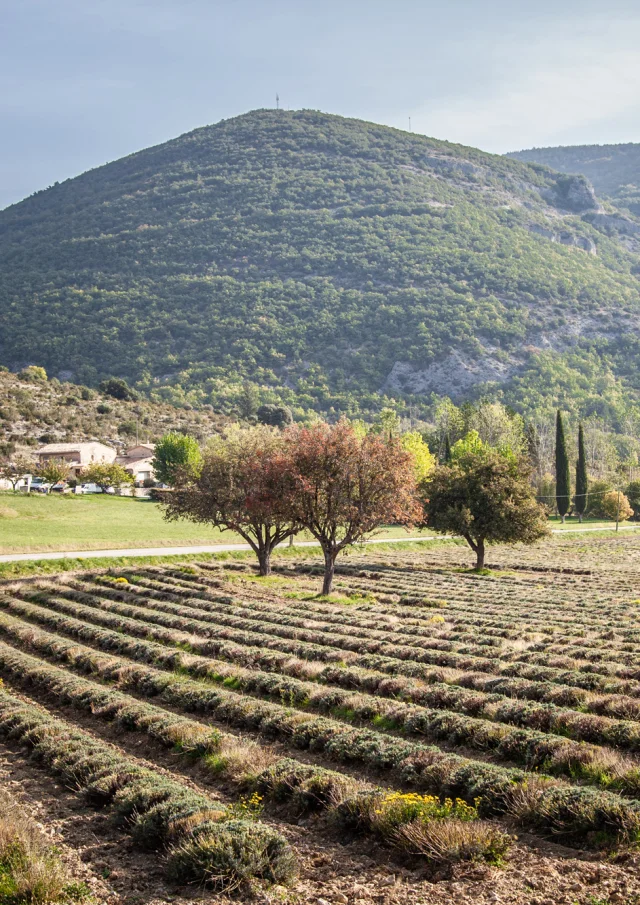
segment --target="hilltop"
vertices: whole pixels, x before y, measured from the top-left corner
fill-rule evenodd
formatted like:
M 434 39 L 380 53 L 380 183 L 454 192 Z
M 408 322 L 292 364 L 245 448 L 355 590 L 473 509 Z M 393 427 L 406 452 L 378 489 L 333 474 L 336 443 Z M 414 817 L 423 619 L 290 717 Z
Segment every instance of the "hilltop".
M 542 167 L 378 125 L 316 112 L 261 110 L 199 129 L 48 188 L 0 213 L 0 361 L 14 370 L 35 362 L 60 379 L 94 385 L 107 374 L 124 377 L 154 399 L 236 411 L 244 394 L 291 403 L 298 418 L 308 412 L 370 414 L 392 399 L 425 408 L 435 394 L 463 398 L 492 391 L 523 411 L 563 404 L 586 413 L 597 410 L 615 422 L 637 399 L 640 249 L 639 223 L 602 204 L 585 177 L 564 175 Z
M 138 437 L 140 442 L 153 442 L 165 433 L 172 430 L 188 432 L 202 440 L 221 430 L 227 419 L 213 413 L 209 407 L 199 411 L 175 407 L 166 403 L 155 403 L 145 399 L 133 400 L 119 400 L 109 395 L 67 382 L 29 379 L 0 369 L 0 456 L 11 454 L 17 447 L 33 447 L 46 443 L 71 440 L 78 441 L 97 440 L 116 447 L 133 445 Z
M 511 153 L 506 156 L 514 159 L 541 164 L 562 172 L 573 174 L 582 174 L 589 179 L 599 196 L 610 199 L 614 204 L 636 215 L 640 215 L 640 143 L 626 143 L 624 144 L 568 146 L 529 149 Z

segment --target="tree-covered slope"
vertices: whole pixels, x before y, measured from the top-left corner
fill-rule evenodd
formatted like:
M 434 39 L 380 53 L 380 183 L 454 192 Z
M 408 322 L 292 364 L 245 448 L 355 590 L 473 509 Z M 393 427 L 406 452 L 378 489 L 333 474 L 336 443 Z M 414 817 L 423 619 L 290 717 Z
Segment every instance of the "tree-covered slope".
M 554 405 L 545 384 L 558 382 L 557 395 L 568 391 L 586 370 L 609 379 L 617 400 L 632 400 L 640 350 L 635 334 L 639 318 L 638 238 L 603 224 L 599 204 L 585 178 L 557 174 L 545 168 L 372 124 L 316 112 L 258 111 L 197 130 L 49 188 L 0 213 L 0 362 L 14 369 L 33 362 L 60 376 L 91 384 L 108 374 L 123 376 L 154 396 L 233 408 L 254 383 L 263 401 L 282 398 L 301 412 L 371 411 L 383 404 L 385 395 L 425 404 L 433 393 L 461 396 L 482 392 L 486 385 L 502 387 L 511 403 L 537 398 Z M 581 390 L 582 407 L 609 405 L 607 392 L 587 381 Z
M 590 180 L 599 196 L 611 199 L 619 207 L 626 208 L 636 215 L 640 215 L 640 143 L 627 143 L 627 144 L 567 146 L 536 148 L 511 153 L 506 156 L 523 161 L 542 164 L 562 172 L 583 174 Z

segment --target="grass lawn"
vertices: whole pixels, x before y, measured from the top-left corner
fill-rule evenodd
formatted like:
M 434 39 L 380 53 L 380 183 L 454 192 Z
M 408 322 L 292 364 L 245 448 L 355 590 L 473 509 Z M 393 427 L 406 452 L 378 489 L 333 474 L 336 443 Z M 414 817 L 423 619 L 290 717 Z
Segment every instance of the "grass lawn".
M 50 495 L 10 493 L 0 493 L 0 553 L 80 550 L 210 544 L 237 540 L 236 535 L 186 521 L 165 522 L 159 505 L 148 500 L 106 495 Z
M 584 518 L 580 524 L 577 517 L 567 517 L 564 525 L 559 516 L 554 516 L 548 519 L 551 530 L 573 530 L 581 528 L 597 528 L 608 529 L 615 528 L 615 521 L 611 521 L 599 519 L 594 519 Z M 629 521 L 619 523 L 621 528 L 629 528 L 640 527 L 640 522 Z
M 165 522 L 158 504 L 148 500 L 107 495 L 48 495 L 1 492 L 0 497 L 0 554 L 58 551 L 73 551 L 192 545 L 243 542 L 237 535 L 187 521 Z M 391 527 L 379 533 L 377 537 L 407 537 L 407 532 L 401 528 Z M 298 535 L 300 539 L 312 539 L 305 534 Z M 410 536 L 418 536 L 420 532 L 412 531 Z

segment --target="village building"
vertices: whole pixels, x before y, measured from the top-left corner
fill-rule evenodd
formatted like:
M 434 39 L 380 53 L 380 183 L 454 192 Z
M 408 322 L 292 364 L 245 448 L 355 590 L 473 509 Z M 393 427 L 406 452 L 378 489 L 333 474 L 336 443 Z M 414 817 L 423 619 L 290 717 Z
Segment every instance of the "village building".
M 114 463 L 117 454 L 116 450 L 97 441 L 88 442 L 50 443 L 37 450 L 38 463 L 43 466 L 52 461 L 68 463 L 70 476 L 77 477 L 89 466 L 96 463 Z
M 149 480 L 153 480 L 154 476 L 152 462 L 155 452 L 155 444 L 138 444 L 127 449 L 121 454 L 116 457 L 115 462 L 123 467 L 133 475 L 135 483 L 140 485 Z

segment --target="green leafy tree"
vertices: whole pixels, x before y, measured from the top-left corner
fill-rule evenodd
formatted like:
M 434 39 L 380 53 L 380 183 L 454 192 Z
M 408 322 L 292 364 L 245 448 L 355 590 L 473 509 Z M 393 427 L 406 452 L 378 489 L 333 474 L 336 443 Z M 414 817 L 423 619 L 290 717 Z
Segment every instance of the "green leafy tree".
M 452 455 L 450 439 L 448 432 L 445 437 L 444 447 L 443 462 L 448 463 L 452 460 Z
M 360 419 L 348 419 L 349 422 L 357 437 L 361 440 L 369 433 L 370 426 L 364 420 Z
M 185 473 L 197 473 L 202 461 L 202 454 L 198 443 L 196 439 L 186 434 L 171 432 L 162 437 L 156 445 L 152 465 L 155 477 L 158 482 L 173 485 L 180 474 L 184 481 Z
M 480 402 L 469 415 L 469 428 L 477 431 L 483 443 L 504 452 L 509 452 L 518 455 L 523 453 L 526 445 L 524 423 L 521 416 L 511 411 L 499 402 Z
M 581 523 L 584 514 L 587 508 L 588 498 L 588 477 L 585 450 L 583 425 L 580 423 L 578 435 L 578 457 L 576 465 L 576 477 L 575 500 L 574 507 Z
M 463 537 L 476 555 L 476 570 L 484 568 L 487 543 L 531 544 L 549 534 L 545 511 L 535 499 L 530 480 L 530 467 L 524 459 L 512 456 L 505 456 L 497 451 L 485 448 L 479 452 L 469 451 L 454 458 L 450 464 L 438 466 L 422 486 L 424 517 L 424 526 L 439 532 Z
M 260 404 L 260 399 L 259 392 L 256 386 L 248 381 L 244 381 L 238 404 L 238 410 L 241 417 L 248 420 L 256 417 Z
M 290 407 L 269 403 L 259 407 L 257 411 L 257 419 L 261 424 L 275 427 L 282 429 L 293 423 L 293 417 Z
M 434 446 L 440 459 L 444 459 L 445 453 L 445 445 L 448 441 L 449 447 L 465 434 L 467 427 L 467 419 L 464 413 L 448 398 L 444 398 L 437 403 L 434 410 L 433 418 L 436 428 L 436 438 L 437 446 Z
M 388 439 L 399 436 L 400 430 L 400 420 L 396 410 L 390 407 L 385 407 L 379 412 L 374 421 L 372 428 L 372 433 L 379 434 Z
M 139 394 L 129 386 L 125 379 L 112 377 L 102 381 L 99 385 L 100 391 L 116 399 L 124 401 L 134 401 L 139 398 Z
M 11 483 L 14 493 L 19 482 L 28 475 L 36 472 L 37 466 L 33 459 L 23 455 L 15 455 L 0 461 L 0 478 L 6 479 Z
M 119 490 L 126 486 L 132 486 L 134 483 L 134 476 L 122 466 L 116 463 L 97 462 L 87 467 L 83 472 L 82 477 L 84 482 L 89 483 L 93 483 L 100 487 L 104 494 L 111 488 Z
M 484 444 L 476 430 L 470 430 L 450 448 L 450 461 L 455 461 L 473 455 L 480 457 L 490 452 L 490 448 Z
M 640 519 L 640 480 L 635 480 L 630 482 L 626 488 L 625 492 L 628 499 L 629 503 L 633 510 L 633 517 L 636 521 Z
M 556 477 L 556 502 L 558 511 L 564 524 L 566 515 L 570 507 L 570 495 L 571 491 L 570 482 L 570 470 L 563 421 L 561 411 L 558 409 L 556 417 L 556 442 L 555 455 Z
M 425 479 L 432 471 L 436 465 L 436 461 L 427 444 L 421 434 L 417 431 L 405 432 L 400 437 L 400 443 L 403 449 L 411 454 L 413 458 L 416 479 L 419 483 Z
M 587 507 L 587 515 L 592 518 L 598 518 L 603 519 L 607 518 L 603 505 L 603 500 L 606 495 L 614 490 L 612 483 L 606 479 L 592 481 L 589 486 L 588 502 Z
M 66 481 L 69 476 L 69 465 L 61 459 L 51 459 L 39 467 L 37 472 L 40 477 L 44 478 L 46 482 L 52 485 Z

